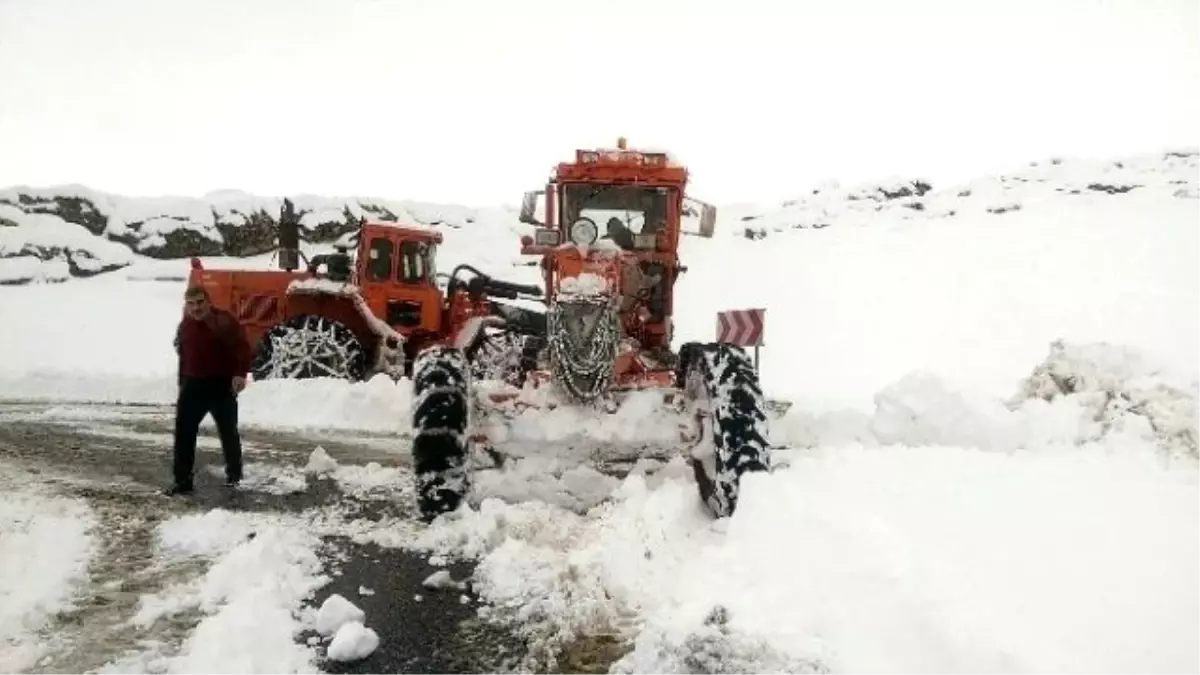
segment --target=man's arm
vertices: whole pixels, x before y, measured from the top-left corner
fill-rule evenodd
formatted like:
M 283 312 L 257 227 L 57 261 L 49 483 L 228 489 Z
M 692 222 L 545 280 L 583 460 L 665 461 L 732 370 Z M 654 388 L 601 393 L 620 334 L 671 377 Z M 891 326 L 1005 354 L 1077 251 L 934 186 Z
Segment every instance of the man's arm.
M 235 369 L 236 375 L 244 380 L 247 376 L 251 366 L 252 354 L 248 339 L 244 327 L 234 319 L 233 327 L 235 362 L 236 366 Z
M 215 328 L 218 335 L 224 344 L 232 351 L 235 367 L 235 375 L 242 378 L 246 378 L 251 365 L 251 349 L 244 328 L 240 323 L 231 313 L 222 312 L 216 315 L 217 324 Z
M 181 320 L 176 329 L 173 342 L 175 350 L 177 353 L 177 383 L 181 387 L 183 378 L 182 373 L 182 367 L 183 359 L 182 354 L 181 337 L 183 322 Z

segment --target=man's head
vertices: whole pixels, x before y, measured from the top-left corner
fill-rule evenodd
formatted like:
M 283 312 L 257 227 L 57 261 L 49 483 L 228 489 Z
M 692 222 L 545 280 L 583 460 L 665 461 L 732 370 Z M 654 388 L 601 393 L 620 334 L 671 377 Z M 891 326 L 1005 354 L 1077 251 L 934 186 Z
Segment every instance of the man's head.
M 184 294 L 185 308 L 187 315 L 194 319 L 203 319 L 207 314 L 211 312 L 211 303 L 207 290 L 199 286 L 189 286 Z

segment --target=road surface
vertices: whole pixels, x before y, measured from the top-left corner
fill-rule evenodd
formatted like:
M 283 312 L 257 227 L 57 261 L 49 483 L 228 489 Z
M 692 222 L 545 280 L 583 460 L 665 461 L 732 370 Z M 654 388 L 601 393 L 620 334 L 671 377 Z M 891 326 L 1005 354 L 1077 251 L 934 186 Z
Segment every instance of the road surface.
M 101 552 L 90 568 L 92 578 L 87 594 L 75 612 L 57 617 L 49 632 L 66 637 L 67 648 L 41 660 L 33 672 L 83 672 L 98 669 L 138 647 L 140 636 L 123 624 L 136 612 L 139 595 L 159 591 L 181 574 L 200 575 L 202 570 L 173 569 L 169 574 L 153 564 L 153 526 L 166 518 L 218 509 L 294 513 L 328 505 L 356 508 L 361 518 L 413 517 L 411 502 L 374 494 L 344 493 L 336 481 L 306 478 L 300 473 L 315 445 L 322 445 L 341 465 L 378 463 L 383 467 L 405 466 L 407 457 L 402 439 L 383 436 L 326 436 L 244 429 L 247 485 L 233 492 L 222 486 L 222 460 L 214 431 L 205 424 L 197 457 L 196 493 L 184 498 L 161 495 L 170 479 L 172 409 L 154 406 L 65 405 L 0 401 L 0 489 L 11 489 L 21 481 L 32 481 L 63 495 L 81 497 L 91 505 L 101 520 Z M 316 607 L 331 593 L 340 593 L 365 611 L 368 625 L 380 635 L 380 647 L 365 660 L 349 663 L 322 661 L 319 667 L 330 672 L 501 672 L 518 668 L 526 647 L 511 635 L 477 619 L 478 599 L 460 591 L 429 591 L 420 583 L 438 569 L 423 556 L 401 549 L 357 544 L 343 537 L 327 537 L 326 572 L 337 574 L 312 600 Z M 180 616 L 152 637 L 177 648 L 201 616 Z M 286 471 L 306 481 L 301 491 L 271 490 L 269 483 L 252 479 Z M 471 566 L 460 564 L 449 566 L 456 580 L 469 576 Z M 371 588 L 375 594 L 359 595 L 359 587 Z

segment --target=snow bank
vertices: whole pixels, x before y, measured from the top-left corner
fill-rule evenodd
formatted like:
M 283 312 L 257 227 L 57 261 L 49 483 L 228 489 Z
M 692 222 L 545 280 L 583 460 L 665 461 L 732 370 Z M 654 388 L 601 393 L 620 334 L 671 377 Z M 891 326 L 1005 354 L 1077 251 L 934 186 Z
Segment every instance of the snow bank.
M 1074 344 L 1055 340 L 1043 361 L 1021 382 L 1016 394 L 1006 400 L 953 390 L 947 382 L 927 372 L 911 372 L 875 394 L 875 410 L 870 415 L 851 410 L 816 413 L 793 409 L 772 429 L 774 440 L 798 448 L 854 442 L 870 445 L 949 445 L 1003 451 L 1063 445 L 1074 446 L 1110 438 L 1119 448 L 1126 439 L 1130 448 L 1157 447 L 1162 454 L 1197 457 L 1197 397 L 1200 387 L 1190 376 L 1155 362 L 1138 349 L 1101 343 Z
M 20 672 L 32 667 L 51 647 L 55 637 L 44 633 L 57 615 L 71 609 L 77 596 L 88 582 L 88 566 L 98 546 L 94 531 L 98 518 L 84 500 L 42 494 L 0 479 L 0 627 L 0 672 Z
M 268 380 L 250 383 L 240 396 L 240 421 L 250 426 L 307 430 L 353 430 L 392 433 L 407 433 L 411 424 L 411 381 L 407 379 L 395 381 L 384 375 L 379 375 L 366 382 L 351 382 L 329 378 L 319 378 L 302 381 Z
M 128 284 L 117 279 L 98 278 L 66 284 L 22 287 L 0 287 L 0 316 L 5 317 L 6 327 L 0 337 L 0 397 L 125 401 L 174 400 L 177 363 L 172 340 L 182 312 L 183 283 Z

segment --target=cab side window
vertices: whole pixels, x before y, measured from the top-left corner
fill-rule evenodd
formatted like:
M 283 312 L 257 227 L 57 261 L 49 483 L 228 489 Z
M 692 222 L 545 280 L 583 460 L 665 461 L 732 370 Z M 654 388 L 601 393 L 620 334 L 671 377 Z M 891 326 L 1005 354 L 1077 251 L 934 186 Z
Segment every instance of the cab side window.
M 420 242 L 410 242 L 400 244 L 400 264 L 397 270 L 397 280 L 406 284 L 423 284 L 427 277 L 427 271 L 425 263 L 425 251 L 426 245 Z
M 387 281 L 391 276 L 393 253 L 393 246 L 391 241 L 385 238 L 374 238 L 370 243 L 368 250 L 368 259 L 366 265 L 367 278 L 372 281 Z

